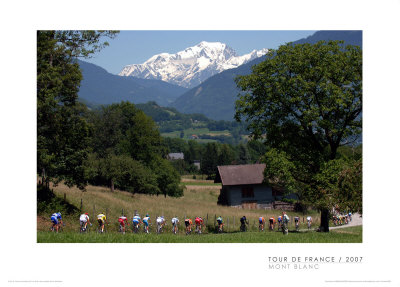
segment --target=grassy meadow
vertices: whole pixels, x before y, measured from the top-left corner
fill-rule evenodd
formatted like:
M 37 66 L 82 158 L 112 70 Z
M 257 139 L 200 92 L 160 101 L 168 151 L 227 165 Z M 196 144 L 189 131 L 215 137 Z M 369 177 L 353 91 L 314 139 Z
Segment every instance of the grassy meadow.
M 69 215 L 63 215 L 64 223 L 63 232 L 56 234 L 48 231 L 51 225 L 49 218 L 51 213 L 58 210 L 51 211 L 47 214 L 37 215 L 37 242 L 44 242 L 172 242 L 192 243 L 203 242 L 237 243 L 244 242 L 276 242 L 309 243 L 316 242 L 320 243 L 341 242 L 362 242 L 362 227 L 356 228 L 344 228 L 349 232 L 343 232 L 344 229 L 332 231 L 328 234 L 313 232 L 291 232 L 287 236 L 283 236 L 281 232 L 265 230 L 263 233 L 258 231 L 258 217 L 263 215 L 266 219 L 272 216 L 278 217 L 281 212 L 277 210 L 248 210 L 222 206 L 217 206 L 217 200 L 221 186 L 210 181 L 200 179 L 184 178 L 181 183 L 186 187 L 182 198 L 175 198 L 153 195 L 133 194 L 118 190 L 113 193 L 106 187 L 87 186 L 87 191 L 83 192 L 76 188 L 69 188 L 62 184 L 52 188 L 59 199 L 66 197 L 66 201 L 80 209 L 82 201 L 82 212 L 88 212 L 93 224 L 91 232 L 87 234 L 79 234 L 79 212 Z M 118 217 L 123 213 L 131 220 L 136 209 L 142 217 L 148 212 L 153 223 L 150 234 L 139 233 L 134 235 L 130 230 L 125 234 L 118 233 Z M 207 226 L 201 235 L 193 234 L 186 236 L 184 232 L 184 217 L 192 218 L 193 222 L 196 216 L 202 216 Z M 96 229 L 98 223 L 94 220 L 98 213 L 106 212 L 108 223 L 106 234 L 97 234 Z M 155 234 L 155 217 L 163 214 L 167 220 L 167 225 L 163 234 Z M 219 216 L 223 216 L 225 225 L 223 234 L 215 234 L 215 218 Z M 250 222 L 248 232 L 244 233 L 238 232 L 240 224 L 239 220 L 244 214 Z M 170 219 L 176 215 L 180 220 L 179 231 L 177 235 L 172 234 Z M 289 217 L 297 215 L 301 218 L 301 229 L 307 228 L 303 220 L 308 214 L 299 214 L 288 212 Z M 319 213 L 311 213 L 314 219 L 313 227 L 319 226 Z M 294 223 L 290 222 L 289 231 L 294 231 Z
M 126 243 L 362 243 L 362 226 L 341 229 L 333 230 L 329 233 L 321 233 L 312 231 L 308 232 L 290 232 L 285 237 L 281 232 L 273 231 L 268 231 L 260 232 L 256 231 L 240 232 L 232 232 L 219 234 L 211 233 L 198 235 L 193 233 L 190 235 L 186 235 L 182 232 L 176 235 L 170 233 L 169 228 L 162 234 L 151 233 L 149 234 L 142 233 L 134 234 L 129 232 L 125 234 L 115 233 L 111 233 L 99 234 L 95 232 L 84 234 L 69 232 L 56 233 L 46 232 L 38 232 L 37 239 L 39 243 Z

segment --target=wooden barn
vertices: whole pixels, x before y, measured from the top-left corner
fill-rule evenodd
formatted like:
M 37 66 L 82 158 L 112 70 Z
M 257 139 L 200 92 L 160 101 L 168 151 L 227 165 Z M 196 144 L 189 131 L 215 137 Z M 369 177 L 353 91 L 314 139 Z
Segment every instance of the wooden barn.
M 216 176 L 215 182 L 223 184 L 221 189 L 218 203 L 224 205 L 253 209 L 258 208 L 274 208 L 274 202 L 279 201 L 282 197 L 283 193 L 268 186 L 263 182 L 264 178 L 264 172 L 266 165 L 264 164 L 250 164 L 246 165 L 234 165 L 218 166 L 218 172 Z

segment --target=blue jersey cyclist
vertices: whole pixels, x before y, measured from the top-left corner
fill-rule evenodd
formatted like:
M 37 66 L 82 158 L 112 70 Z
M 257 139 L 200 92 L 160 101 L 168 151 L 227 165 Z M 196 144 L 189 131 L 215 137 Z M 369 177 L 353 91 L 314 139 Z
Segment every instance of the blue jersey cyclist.
M 150 218 L 149 214 L 145 214 L 147 215 L 143 218 L 144 229 L 147 234 L 149 232 L 149 228 Z
M 59 229 L 59 224 L 63 224 L 62 219 L 61 213 L 59 212 L 56 213 L 52 214 L 50 220 L 51 218 L 52 224 L 53 222 L 52 229 L 53 231 L 54 229 L 57 233 Z
M 135 214 L 135 217 L 134 215 L 132 223 L 134 228 L 138 228 L 141 221 L 141 216 L 140 218 L 139 214 Z

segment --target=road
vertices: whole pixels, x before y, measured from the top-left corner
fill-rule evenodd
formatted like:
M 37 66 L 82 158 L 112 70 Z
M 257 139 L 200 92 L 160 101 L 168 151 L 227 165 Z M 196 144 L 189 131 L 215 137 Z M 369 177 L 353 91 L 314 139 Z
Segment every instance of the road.
M 352 221 L 350 223 L 343 225 L 332 227 L 328 228 L 331 230 L 332 229 L 336 229 L 349 227 L 354 226 L 359 226 L 363 224 L 362 221 L 363 221 L 361 215 L 357 213 L 356 213 L 352 215 Z

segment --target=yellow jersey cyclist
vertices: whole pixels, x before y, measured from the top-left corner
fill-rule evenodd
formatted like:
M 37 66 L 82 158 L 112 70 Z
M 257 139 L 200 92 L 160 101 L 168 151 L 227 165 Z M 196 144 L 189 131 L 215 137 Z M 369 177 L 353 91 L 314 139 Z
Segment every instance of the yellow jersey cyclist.
M 99 226 L 99 232 L 102 233 L 104 232 L 104 229 L 106 221 L 106 215 L 105 217 L 104 213 L 104 212 L 97 215 L 97 219 Z

